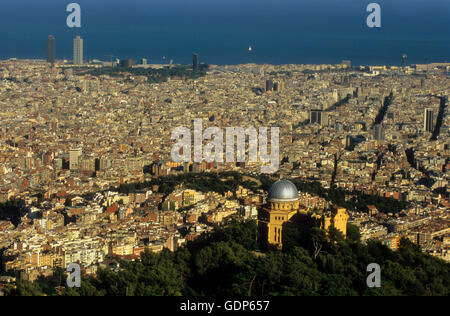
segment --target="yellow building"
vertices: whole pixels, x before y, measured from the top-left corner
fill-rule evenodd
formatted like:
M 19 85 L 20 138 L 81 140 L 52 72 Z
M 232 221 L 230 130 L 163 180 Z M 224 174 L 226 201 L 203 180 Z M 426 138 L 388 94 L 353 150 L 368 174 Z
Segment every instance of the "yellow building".
M 183 193 L 183 206 L 186 207 L 190 206 L 194 204 L 195 204 L 195 193 L 197 193 L 193 190 L 185 190 Z
M 273 184 L 269 190 L 268 201 L 267 205 L 258 211 L 258 226 L 260 234 L 267 246 L 271 248 L 282 249 L 283 245 L 283 228 L 287 225 L 296 225 L 309 226 L 314 225 L 319 226 L 326 231 L 333 227 L 340 231 L 345 237 L 347 233 L 347 223 L 349 217 L 344 207 L 331 212 L 316 214 L 310 214 L 306 208 L 300 205 L 298 191 L 295 185 L 288 180 L 282 179 Z
M 330 227 L 333 227 L 342 233 L 346 238 L 347 232 L 347 227 L 349 216 L 345 208 L 337 208 L 335 210 L 318 215 L 316 214 L 312 217 L 317 219 L 318 223 L 320 223 L 320 228 L 326 231 L 328 231 Z

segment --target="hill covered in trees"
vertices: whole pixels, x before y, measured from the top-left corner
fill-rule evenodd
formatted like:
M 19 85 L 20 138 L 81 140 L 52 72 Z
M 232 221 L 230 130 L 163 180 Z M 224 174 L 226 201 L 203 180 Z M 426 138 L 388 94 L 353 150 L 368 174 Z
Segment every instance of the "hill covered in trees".
M 450 265 L 421 252 L 420 248 L 405 239 L 401 241 L 400 249 L 394 252 L 377 242 L 370 242 L 367 246 L 360 243 L 358 230 L 350 225 L 347 241 L 336 231 L 332 231 L 327 238 L 324 232 L 316 228 L 304 233 L 295 229 L 285 232 L 283 251 L 265 252 L 260 251 L 257 241 L 257 227 L 254 221 L 242 222 L 235 218 L 230 218 L 227 224 L 202 237 L 173 253 L 166 250 L 160 253 L 145 252 L 139 261 L 131 262 L 121 262 L 121 270 L 117 272 L 107 269 L 100 269 L 96 277 L 83 278 L 81 289 L 63 287 L 59 294 L 69 296 L 105 295 L 120 296 L 130 295 L 143 296 L 175 296 L 186 295 L 231 296 L 354 295 L 439 295 L 446 296 L 450 294 Z M 17 289 L 9 289 L 7 295 L 57 295 L 52 286 L 64 285 L 64 279 L 61 275 L 61 271 L 56 271 L 54 277 L 33 284 L 25 281 L 18 281 Z M 381 288 L 370 288 L 365 284 L 369 273 L 365 271 L 370 263 L 378 263 L 381 267 Z

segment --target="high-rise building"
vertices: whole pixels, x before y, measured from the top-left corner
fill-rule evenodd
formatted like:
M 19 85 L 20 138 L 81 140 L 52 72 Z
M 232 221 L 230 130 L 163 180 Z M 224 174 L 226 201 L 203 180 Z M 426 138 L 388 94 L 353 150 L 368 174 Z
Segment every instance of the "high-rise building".
M 429 132 L 433 132 L 434 126 L 434 114 L 433 109 L 431 109 L 427 108 L 429 109 L 425 109 L 424 116 L 424 131 Z
M 380 141 L 384 141 L 385 139 L 385 130 L 383 126 L 384 125 L 379 124 L 375 124 L 377 125 L 374 125 L 374 136 L 375 140 Z
M 199 55 L 197 54 L 193 54 L 193 69 L 194 71 L 198 71 L 199 69 Z
M 79 170 L 79 159 L 82 155 L 82 148 L 78 147 L 77 147 L 70 149 L 70 154 L 69 158 L 70 160 L 69 162 L 71 171 L 78 170 Z
M 352 149 L 354 145 L 354 140 L 353 136 L 349 135 L 347 135 L 346 138 L 346 148 L 348 149 Z
M 313 124 L 317 124 L 322 125 L 326 124 L 326 117 L 327 117 L 323 111 L 321 110 L 317 110 L 317 109 L 315 110 L 311 110 L 310 113 L 310 123 Z
M 405 54 L 403 54 L 402 57 L 402 67 L 405 68 L 407 63 L 407 57 L 409 57 Z
M 269 79 L 270 80 L 266 80 L 266 91 L 273 91 L 274 87 L 274 83 L 273 80 Z
M 281 92 L 283 89 L 283 84 L 280 82 L 275 82 L 273 85 L 273 91 L 277 92 Z
M 280 92 L 284 90 L 284 86 L 283 82 L 278 82 L 278 91 Z
M 73 42 L 73 64 L 76 65 L 82 65 L 83 63 L 83 40 L 80 36 L 76 36 L 76 37 Z
M 55 46 L 55 37 L 51 35 L 49 35 L 47 41 L 47 62 L 54 64 L 56 59 Z

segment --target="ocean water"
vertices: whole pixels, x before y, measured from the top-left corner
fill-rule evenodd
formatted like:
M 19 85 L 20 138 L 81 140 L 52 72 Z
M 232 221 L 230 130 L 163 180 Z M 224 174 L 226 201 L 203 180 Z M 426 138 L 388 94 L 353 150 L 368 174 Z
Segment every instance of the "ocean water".
M 146 57 L 150 63 L 164 63 L 171 59 L 176 63 L 190 64 L 194 52 L 199 53 L 201 61 L 212 64 L 265 63 L 279 64 L 294 63 L 338 63 L 348 58 L 355 64 L 381 64 L 400 65 L 402 54 L 408 54 L 408 63 L 442 62 L 450 61 L 450 1 L 445 0 L 276 0 L 69 0 L 3 0 L 0 6 L 0 59 L 15 57 L 20 58 L 45 58 L 47 36 L 51 34 L 56 37 L 56 53 L 58 59 L 72 59 L 72 39 L 77 35 L 84 37 L 85 59 L 96 59 L 109 60 L 108 54 L 120 59 L 132 58 L 138 60 Z M 380 3 L 382 10 L 382 28 L 371 29 L 366 26 L 366 6 L 372 2 Z M 71 28 L 66 26 L 66 6 L 73 1 L 81 5 L 82 12 L 82 28 Z M 249 45 L 253 48 L 251 53 L 248 49 Z

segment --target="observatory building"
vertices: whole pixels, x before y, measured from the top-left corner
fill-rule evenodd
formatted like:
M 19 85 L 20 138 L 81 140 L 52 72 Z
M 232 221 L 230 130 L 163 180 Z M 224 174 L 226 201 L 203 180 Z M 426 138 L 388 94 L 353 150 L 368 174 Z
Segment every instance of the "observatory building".
M 318 214 L 312 212 L 300 204 L 298 190 L 294 184 L 286 179 L 282 179 L 274 183 L 269 190 L 268 195 L 267 204 L 258 211 L 258 227 L 262 241 L 267 247 L 281 250 L 283 246 L 283 229 L 287 226 L 293 226 L 298 228 L 316 226 L 328 231 L 331 226 L 340 231 L 345 237 L 347 232 L 347 224 L 349 217 L 345 208 L 334 209 L 333 211 L 323 211 Z

